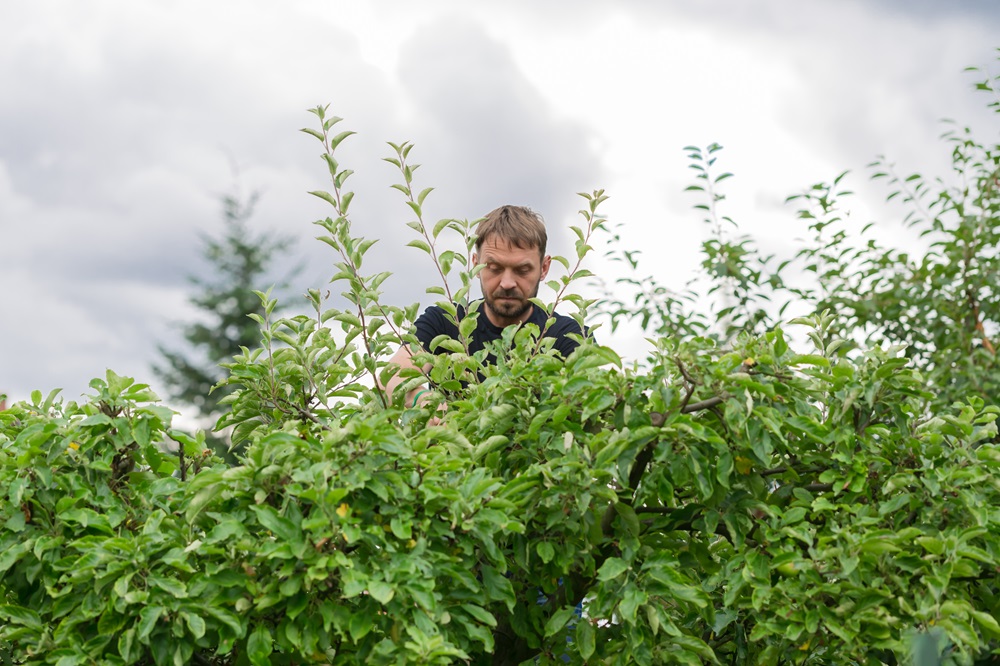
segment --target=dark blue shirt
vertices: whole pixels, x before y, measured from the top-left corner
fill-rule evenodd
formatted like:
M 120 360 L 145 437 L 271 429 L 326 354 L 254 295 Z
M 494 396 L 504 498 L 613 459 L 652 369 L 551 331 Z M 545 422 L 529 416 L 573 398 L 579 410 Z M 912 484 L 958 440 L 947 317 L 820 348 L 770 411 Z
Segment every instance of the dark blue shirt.
M 553 313 L 554 321 L 546 331 L 545 326 L 548 316 L 540 307 L 533 306 L 531 315 L 525 323 L 535 324 L 540 331 L 545 330 L 544 337 L 551 337 L 556 339 L 554 347 L 565 358 L 578 346 L 577 342 L 566 336 L 571 333 L 583 334 L 578 323 L 570 317 Z M 424 349 L 430 353 L 430 342 L 439 335 L 446 335 L 456 340 L 460 339 L 458 328 L 447 319 L 444 311 L 439 306 L 429 306 L 415 322 L 416 335 Z M 485 348 L 486 343 L 501 339 L 503 328 L 493 324 L 480 306 L 476 329 L 471 333 L 469 350 L 472 354 Z M 458 313 L 459 321 L 465 316 L 463 309 L 459 306 Z M 445 353 L 445 350 L 439 348 L 437 353 Z

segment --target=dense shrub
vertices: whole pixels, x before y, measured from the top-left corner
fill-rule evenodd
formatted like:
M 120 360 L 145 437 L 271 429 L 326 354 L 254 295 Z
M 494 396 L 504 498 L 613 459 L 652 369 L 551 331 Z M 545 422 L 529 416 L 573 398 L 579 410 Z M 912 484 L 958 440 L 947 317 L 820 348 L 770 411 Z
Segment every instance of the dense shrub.
M 1000 528 L 996 408 L 987 394 L 961 397 L 920 347 L 873 343 L 855 310 L 840 308 L 779 325 L 758 302 L 765 288 L 782 286 L 752 265 L 747 242 L 712 241 L 706 267 L 724 265 L 715 288 L 735 290 L 737 306 L 715 314 L 726 330 L 708 328 L 709 316 L 666 317 L 680 302 L 648 290 L 631 306 L 605 304 L 613 317 L 643 316 L 654 342 L 643 363 L 625 364 L 612 349 L 586 340 L 568 359 L 558 359 L 534 327 L 506 331 L 493 366 L 459 339 L 441 356 L 420 355 L 437 389 L 427 409 L 389 403 L 373 385 L 394 373 L 386 360 L 400 342 L 414 342 L 408 329 L 417 311 L 382 304 L 379 289 L 387 274 L 365 275 L 363 261 L 371 242 L 352 233 L 346 179 L 334 151 L 351 132 L 332 134 L 339 120 L 318 109 L 319 128 L 306 130 L 322 142 L 334 189 L 315 194 L 332 204 L 334 215 L 318 223 L 339 261 L 333 281 L 342 284 L 347 309 L 330 308 L 317 290 L 309 293 L 315 314 L 273 319 L 274 303 L 263 294 L 262 345 L 229 363 L 229 412 L 220 423 L 249 444 L 240 465 L 229 468 L 204 450 L 204 438 L 171 430 L 171 414 L 143 385 L 109 372 L 82 405 L 37 394 L 0 415 L 0 592 L 2 658 L 21 664 L 348 663 L 751 663 L 882 664 L 904 660 L 915 636 L 939 658 L 966 664 L 999 645 Z M 463 220 L 424 224 L 421 207 L 429 190 L 415 191 L 408 143 L 393 147 L 417 240 L 442 275 L 442 306 L 469 305 L 471 226 Z M 599 191 L 586 196 L 574 261 L 560 259 L 567 272 L 552 283 L 558 306 L 575 305 L 581 318 L 593 303 L 573 293 L 594 236 L 607 230 Z M 811 348 L 791 348 L 793 327 Z M 995 208 L 983 205 L 983 222 L 995 222 Z

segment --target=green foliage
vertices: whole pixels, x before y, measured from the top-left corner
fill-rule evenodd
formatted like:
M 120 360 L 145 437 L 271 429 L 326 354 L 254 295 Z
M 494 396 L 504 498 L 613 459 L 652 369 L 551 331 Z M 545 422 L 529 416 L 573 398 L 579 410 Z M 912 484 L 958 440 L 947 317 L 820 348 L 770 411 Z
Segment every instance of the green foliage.
M 809 238 L 795 255 L 777 262 L 774 257 L 761 255 L 752 237 L 730 235 L 736 224 L 718 210 L 725 197 L 718 189 L 732 174 L 715 172 L 720 145 L 685 148 L 697 181 L 686 189 L 704 198 L 696 204 L 711 232 L 702 245 L 702 277 L 677 293 L 660 285 L 653 276 L 639 276 L 639 252 L 622 249 L 620 235 L 612 234 L 608 258 L 629 268 L 633 274 L 618 280 L 598 306 L 614 327 L 635 319 L 648 334 L 675 338 L 703 334 L 728 343 L 740 332 L 759 333 L 779 323 L 787 308 L 835 314 L 834 328 L 849 346 L 905 345 L 905 355 L 937 390 L 932 398 L 935 408 L 975 395 L 992 402 L 1000 389 L 996 339 L 1000 332 L 1000 314 L 995 285 L 1000 266 L 1000 224 L 1000 144 L 979 142 L 970 130 L 950 122 L 944 137 L 952 158 L 952 178 L 931 180 L 916 173 L 903 177 L 883 157 L 870 164 L 872 181 L 887 183 L 887 201 L 903 206 L 899 247 L 887 246 L 875 237 L 876 223 L 867 223 L 858 234 L 851 227 L 846 171 L 787 199 L 799 206 L 798 217 L 807 223 Z M 974 87 L 991 95 L 989 106 L 997 110 L 998 79 L 987 77 Z
M 888 200 L 901 200 L 908 210 L 903 220 L 929 247 L 923 254 L 884 246 L 874 239 L 850 239 L 840 226 L 844 223 L 837 209 L 846 193 L 838 191 L 839 182 L 816 186 L 798 198 L 803 205 L 800 216 L 808 220 L 818 242 L 803 250 L 800 256 L 808 263 L 807 269 L 821 276 L 821 293 L 808 295 L 819 306 L 837 313 L 840 330 L 855 333 L 861 344 L 903 343 L 915 366 L 925 372 L 932 383 L 941 388 L 940 402 L 944 404 L 974 394 L 992 401 L 1000 388 L 995 341 L 1000 328 L 1000 315 L 995 288 L 1000 261 L 997 248 L 1000 243 L 1000 145 L 986 145 L 976 141 L 968 129 L 950 129 L 945 137 L 952 150 L 955 185 L 933 185 L 916 173 L 902 179 L 885 160 L 875 161 L 873 178 L 889 183 Z
M 1000 648 L 1000 498 L 997 405 L 966 390 L 893 336 L 877 338 L 845 305 L 778 325 L 766 300 L 782 289 L 747 239 L 729 240 L 718 224 L 704 262 L 724 306 L 698 316 L 683 299 L 655 289 L 605 309 L 613 318 L 644 317 L 636 306 L 661 305 L 645 318 L 654 346 L 645 362 L 630 367 L 610 348 L 587 341 L 562 360 L 536 327 L 511 328 L 489 349 L 471 356 L 464 340 L 441 342 L 442 354 L 419 353 L 404 387 L 432 380 L 436 399 L 413 409 L 373 388 L 398 372 L 387 360 L 398 345 L 416 343 L 409 331 L 418 309 L 384 305 L 380 290 L 388 274 L 365 274 L 364 259 L 373 242 L 351 232 L 349 171 L 334 156 L 351 131 L 333 133 L 340 120 L 317 108 L 318 129 L 303 130 L 321 142 L 333 189 L 312 193 L 333 207 L 320 239 L 334 250 L 343 308 L 330 307 L 318 289 L 309 293 L 313 314 L 276 318 L 277 302 L 264 293 L 256 319 L 261 340 L 228 362 L 226 425 L 248 446 L 238 465 L 228 467 L 205 450 L 204 440 L 170 429 L 171 415 L 144 386 L 110 372 L 82 405 L 38 394 L 0 414 L 0 615 L 0 643 L 13 663 L 32 664 L 401 664 L 725 664 L 968 664 Z M 391 146 L 418 249 L 429 255 L 444 284 L 434 288 L 465 335 L 476 308 L 469 296 L 477 269 L 469 261 L 474 239 L 469 221 L 423 222 L 422 205 L 430 190 L 415 190 L 409 143 Z M 583 317 L 593 302 L 572 293 L 597 232 L 611 232 L 600 212 L 604 192 L 586 194 L 573 260 L 557 259 L 567 272 L 550 286 Z M 716 148 L 693 153 L 710 223 L 721 177 L 709 176 Z M 801 255 L 821 270 L 862 257 L 819 242 Z

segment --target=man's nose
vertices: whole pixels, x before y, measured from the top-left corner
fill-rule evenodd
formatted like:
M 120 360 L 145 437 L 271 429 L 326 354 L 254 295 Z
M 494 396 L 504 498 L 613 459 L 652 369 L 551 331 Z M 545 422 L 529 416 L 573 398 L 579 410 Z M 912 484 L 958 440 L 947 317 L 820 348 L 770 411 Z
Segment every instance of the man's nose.
M 500 287 L 506 290 L 512 289 L 517 286 L 515 281 L 513 271 L 505 270 L 502 274 L 501 278 Z

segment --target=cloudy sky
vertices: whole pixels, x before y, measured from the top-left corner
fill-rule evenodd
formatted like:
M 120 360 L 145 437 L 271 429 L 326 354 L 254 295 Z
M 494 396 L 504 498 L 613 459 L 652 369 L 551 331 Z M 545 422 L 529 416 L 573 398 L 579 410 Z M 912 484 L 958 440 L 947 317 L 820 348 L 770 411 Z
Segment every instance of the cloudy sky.
M 527 204 L 547 217 L 555 254 L 572 252 L 567 227 L 578 220 L 579 192 L 603 187 L 611 197 L 603 211 L 622 227 L 627 245 L 643 248 L 647 269 L 668 285 L 682 286 L 696 268 L 698 246 L 707 232 L 683 188 L 692 181 L 683 146 L 722 143 L 722 166 L 737 176 L 727 182 L 725 210 L 767 250 L 786 252 L 801 229 L 784 197 L 851 169 L 862 218 L 884 194 L 865 185 L 865 165 L 882 153 L 906 172 L 944 173 L 948 151 L 939 139 L 942 117 L 981 128 L 983 139 L 995 141 L 997 125 L 961 70 L 970 65 L 999 67 L 1000 4 L 991 0 L 884 0 L 526 1 L 341 2 L 337 0 L 40 0 L 32 2 L 0 1 L 0 389 L 16 399 L 58 387 L 75 400 L 106 367 L 156 385 L 149 368 L 159 343 L 177 343 L 176 322 L 191 319 L 189 275 L 203 273 L 199 234 L 221 231 L 220 196 L 238 191 L 261 193 L 252 225 L 295 237 L 293 260 L 306 263 L 294 292 L 325 284 L 333 258 L 310 222 L 329 213 L 307 190 L 328 188 L 316 141 L 297 130 L 312 123 L 306 109 L 324 103 L 356 133 L 342 148 L 341 163 L 354 169 L 354 228 L 381 241 L 371 253 L 372 269 L 390 268 L 397 275 L 387 285 L 389 299 L 402 304 L 423 300 L 430 267 L 422 254 L 409 247 L 408 210 L 390 185 L 396 181 L 386 141 L 413 141 L 418 185 L 436 187 L 425 208 L 428 218 L 475 218 L 502 203 Z M 606 340 L 638 355 L 637 337 L 627 331 Z M 902 233 L 890 213 L 878 219 L 882 234 Z

